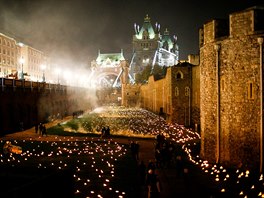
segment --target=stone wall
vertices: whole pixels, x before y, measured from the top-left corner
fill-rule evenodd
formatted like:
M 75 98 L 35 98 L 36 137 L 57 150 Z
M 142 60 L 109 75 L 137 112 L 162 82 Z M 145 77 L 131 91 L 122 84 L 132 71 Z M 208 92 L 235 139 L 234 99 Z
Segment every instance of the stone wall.
M 158 114 L 162 110 L 165 115 L 164 117 L 166 118 L 168 122 L 177 123 L 182 125 L 194 127 L 196 125 L 200 126 L 200 102 L 199 98 L 200 86 L 199 80 L 200 82 L 200 71 L 199 66 L 195 66 L 187 62 L 183 62 L 168 68 L 167 69 L 166 75 L 163 79 L 155 80 L 154 76 L 150 76 L 147 84 L 142 85 L 140 88 L 140 101 L 141 107 L 149 110 Z M 194 74 L 194 78 L 192 77 Z
M 263 36 L 264 31 L 254 31 L 254 25 L 257 21 L 254 21 L 255 9 L 235 13 L 230 15 L 230 36 L 218 37 L 214 37 L 217 23 L 215 20 L 207 23 L 203 27 L 203 34 L 204 38 L 199 39 L 204 41 L 200 48 L 201 92 L 200 91 L 201 99 L 201 156 L 212 162 L 218 162 L 232 166 L 258 167 L 260 158 L 260 98 L 260 94 L 259 90 L 260 84 L 259 79 L 260 61 L 260 46 L 257 41 L 258 38 Z
M 122 92 L 121 90 L 122 96 L 122 103 L 121 101 L 122 106 L 129 107 L 137 107 L 139 106 L 140 94 L 140 84 L 130 85 L 132 84 L 122 84 Z
M 29 128 L 40 122 L 44 122 L 48 119 L 60 119 L 65 116 L 72 115 L 72 112 L 79 110 L 86 110 L 91 108 L 96 105 L 96 101 L 93 97 L 93 95 L 90 91 L 83 88 L 69 87 L 47 89 L 41 88 L 32 88 L 4 87 L 2 86 L 0 90 L 1 97 L 0 98 L 0 136 L 3 135 L 21 130 L 22 128 L 25 129 Z

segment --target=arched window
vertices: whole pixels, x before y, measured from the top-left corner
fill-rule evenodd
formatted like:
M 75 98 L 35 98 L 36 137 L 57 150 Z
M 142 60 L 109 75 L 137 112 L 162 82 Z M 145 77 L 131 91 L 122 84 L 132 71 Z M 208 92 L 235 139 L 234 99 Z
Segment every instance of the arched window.
M 149 39 L 149 35 L 148 30 L 144 30 L 143 33 L 143 40 L 145 40 Z
M 180 71 L 178 71 L 175 78 L 178 79 L 183 79 L 183 73 Z

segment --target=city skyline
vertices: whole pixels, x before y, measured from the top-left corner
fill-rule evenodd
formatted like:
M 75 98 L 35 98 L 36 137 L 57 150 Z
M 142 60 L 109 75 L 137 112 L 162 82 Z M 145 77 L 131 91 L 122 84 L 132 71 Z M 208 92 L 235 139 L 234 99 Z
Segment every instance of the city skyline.
M 47 0 L 34 1 L 30 0 L 17 1 L 17 0 L 6 1 L 0 0 L 1 9 L 0 24 L 0 32 L 10 34 L 23 42 L 45 52 L 59 64 L 68 67 L 83 67 L 90 66 L 91 61 L 95 59 L 99 50 L 103 53 L 115 53 L 123 49 L 125 58 L 129 60 L 132 53 L 132 39 L 134 32 L 134 22 L 141 26 L 146 15 L 150 15 L 152 26 L 157 22 L 161 25 L 161 32 L 163 32 L 167 27 L 171 35 L 177 36 L 178 40 L 180 60 L 186 60 L 189 54 L 198 54 L 198 30 L 206 21 L 217 18 L 227 18 L 230 13 L 256 5 L 261 2 L 257 0 L 253 1 L 242 0 L 242 1 L 235 0 L 231 2 L 230 1 L 198 2 L 191 3 L 187 1 L 183 2 L 177 1 L 146 1 L 142 2 L 138 1 L 125 1 L 121 0 L 111 1 L 102 0 L 98 1 L 91 0 L 87 1 L 81 0 L 74 1 L 66 0 L 53 1 Z

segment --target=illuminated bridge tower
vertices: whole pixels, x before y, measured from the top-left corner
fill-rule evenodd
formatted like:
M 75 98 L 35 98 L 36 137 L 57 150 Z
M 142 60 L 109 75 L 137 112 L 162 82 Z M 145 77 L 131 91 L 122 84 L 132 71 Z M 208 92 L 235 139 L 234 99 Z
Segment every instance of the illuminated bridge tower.
M 91 67 L 92 71 L 89 78 L 91 86 L 96 86 L 97 88 L 104 87 L 121 87 L 122 83 L 126 83 L 126 78 L 128 78 L 128 65 L 123 55 L 123 51 L 122 49 L 120 53 L 108 53 L 102 54 L 99 50 L 97 58 L 91 62 Z
M 154 65 L 165 66 L 172 66 L 177 64 L 179 59 L 179 51 L 177 43 L 176 45 L 177 37 L 175 36 L 171 37 L 167 28 L 161 36 L 160 29 L 160 24 L 156 23 L 154 29 L 151 23 L 149 15 L 145 15 L 144 22 L 141 28 L 136 24 L 134 25 L 135 33 L 133 36 L 133 53 L 132 58 L 130 64 L 130 74 L 133 78 L 137 72 L 141 72 L 145 66 L 150 65 L 153 67 Z

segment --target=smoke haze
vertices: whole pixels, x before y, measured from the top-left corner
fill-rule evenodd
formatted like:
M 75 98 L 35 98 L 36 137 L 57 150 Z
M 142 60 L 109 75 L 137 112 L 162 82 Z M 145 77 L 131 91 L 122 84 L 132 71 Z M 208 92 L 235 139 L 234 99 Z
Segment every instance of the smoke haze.
M 175 34 L 178 38 L 178 42 L 180 49 L 180 59 L 187 59 L 188 54 L 198 54 L 198 29 L 208 20 L 214 18 L 227 18 L 230 13 L 253 5 L 260 2 L 260 0 L 220 0 L 212 1 L 194 2 L 175 0 L 159 0 L 155 1 L 147 0 L 143 1 L 133 0 L 0 0 L 0 31 L 26 44 L 43 51 L 51 57 L 53 63 L 64 67 L 85 68 L 90 66 L 91 61 L 95 59 L 99 50 L 103 53 L 116 53 L 123 49 L 125 54 L 125 58 L 129 60 L 132 54 L 132 37 L 134 33 L 134 22 L 141 26 L 146 13 L 150 16 L 153 25 L 157 22 L 161 24 L 162 33 L 167 27 L 171 35 Z

